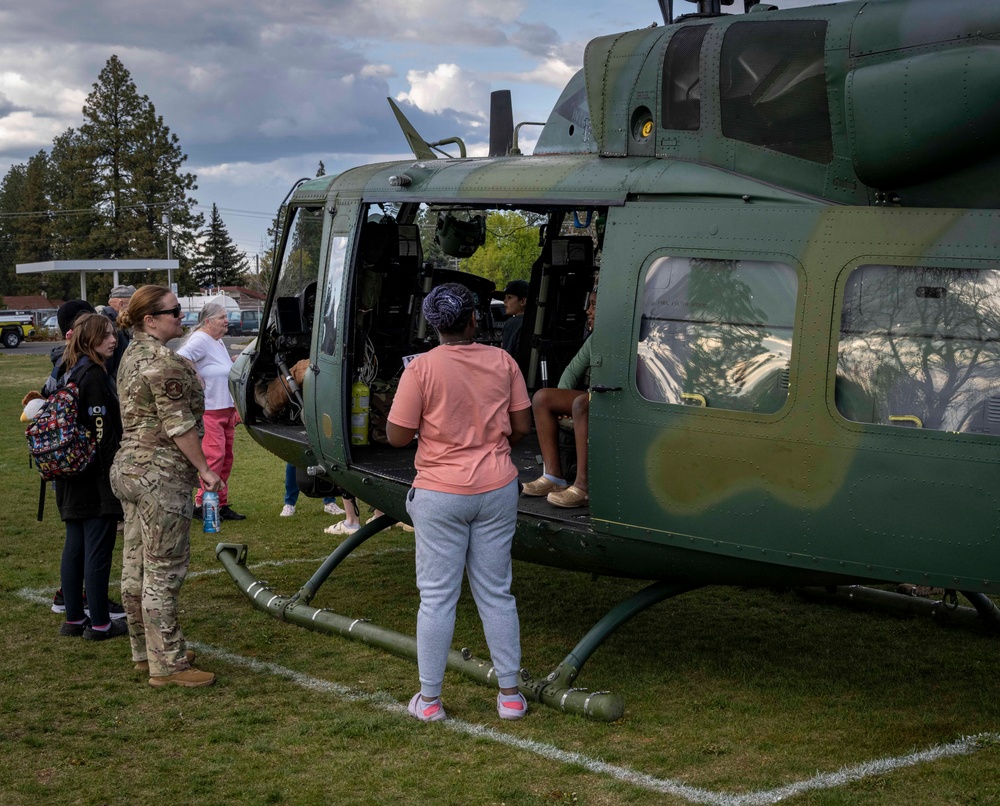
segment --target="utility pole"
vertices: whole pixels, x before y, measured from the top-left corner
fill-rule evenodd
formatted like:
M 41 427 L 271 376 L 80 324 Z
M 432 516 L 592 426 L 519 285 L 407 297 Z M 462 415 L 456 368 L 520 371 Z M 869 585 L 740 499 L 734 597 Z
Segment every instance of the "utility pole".
M 167 260 L 172 260 L 172 220 L 171 215 L 172 209 L 169 205 L 164 211 L 162 217 L 162 221 L 166 229 L 166 242 Z M 176 287 L 173 281 L 172 269 L 168 268 L 167 272 L 168 288 L 176 294 Z

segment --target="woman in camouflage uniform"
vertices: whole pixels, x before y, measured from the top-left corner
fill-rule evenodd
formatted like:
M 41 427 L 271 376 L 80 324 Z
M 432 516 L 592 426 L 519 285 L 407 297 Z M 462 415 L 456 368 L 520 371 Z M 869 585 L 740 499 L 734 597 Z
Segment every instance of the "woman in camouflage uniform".
M 133 328 L 134 337 L 124 355 L 117 375 L 124 435 L 111 472 L 111 483 L 125 510 L 122 598 L 127 617 L 135 669 L 148 670 L 152 687 L 175 685 L 194 687 L 212 685 L 216 675 L 192 667 L 194 652 L 188 651 L 177 618 L 177 599 L 187 571 L 190 554 L 190 529 L 193 507 L 191 493 L 200 476 L 205 489 L 217 491 L 223 482 L 209 467 L 200 446 L 205 396 L 192 364 L 166 347 L 168 341 L 182 335 L 181 308 L 174 293 L 161 286 L 145 286 L 136 292 L 118 318 L 120 328 Z

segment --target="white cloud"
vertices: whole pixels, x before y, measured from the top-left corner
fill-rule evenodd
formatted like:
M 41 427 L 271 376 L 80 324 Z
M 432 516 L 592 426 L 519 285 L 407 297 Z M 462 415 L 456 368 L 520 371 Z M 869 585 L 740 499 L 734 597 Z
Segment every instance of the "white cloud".
M 362 78 L 378 78 L 387 79 L 395 76 L 396 72 L 394 68 L 386 64 L 369 64 L 362 67 L 360 74 Z
M 530 71 L 507 73 L 499 73 L 491 75 L 491 79 L 504 83 L 513 82 L 529 84 L 540 84 L 555 87 L 561 90 L 582 66 L 569 64 L 558 58 L 553 57 L 545 59 Z
M 411 103 L 423 111 L 431 113 L 438 113 L 450 109 L 472 115 L 482 121 L 487 115 L 484 104 L 488 103 L 490 88 L 488 84 L 467 74 L 457 64 L 439 64 L 434 71 L 411 70 L 406 74 L 411 90 L 397 94 L 397 100 Z

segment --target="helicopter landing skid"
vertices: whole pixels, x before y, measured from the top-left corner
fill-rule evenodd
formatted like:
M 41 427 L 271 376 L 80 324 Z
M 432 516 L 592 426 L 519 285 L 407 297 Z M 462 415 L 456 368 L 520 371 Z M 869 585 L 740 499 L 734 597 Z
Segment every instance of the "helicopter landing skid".
M 343 616 L 308 604 L 322 584 L 350 552 L 382 530 L 397 522 L 385 514 L 369 524 L 364 525 L 340 545 L 296 594 L 289 597 L 276 593 L 263 581 L 256 578 L 246 565 L 248 547 L 244 544 L 219 543 L 216 548 L 217 557 L 240 589 L 256 608 L 276 618 L 311 630 L 339 636 L 371 645 L 402 658 L 417 660 L 416 637 L 379 627 L 367 620 Z M 660 581 L 645 588 L 617 606 L 595 625 L 557 667 L 545 679 L 536 679 L 525 669 L 521 669 L 519 689 L 529 699 L 564 712 L 608 722 L 620 719 L 625 711 L 621 696 L 608 691 L 592 692 L 571 686 L 584 664 L 603 641 L 619 626 L 652 605 L 698 587 Z M 447 668 L 488 686 L 496 686 L 495 669 L 489 661 L 476 658 L 467 648 L 449 651 Z

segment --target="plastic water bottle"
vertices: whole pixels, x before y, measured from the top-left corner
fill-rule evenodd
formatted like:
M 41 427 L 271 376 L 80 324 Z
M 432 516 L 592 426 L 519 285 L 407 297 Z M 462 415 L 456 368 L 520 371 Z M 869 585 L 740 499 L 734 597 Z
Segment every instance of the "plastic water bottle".
M 203 515 L 203 531 L 206 533 L 220 533 L 219 497 L 217 492 L 209 491 L 205 491 L 203 495 L 202 507 Z

